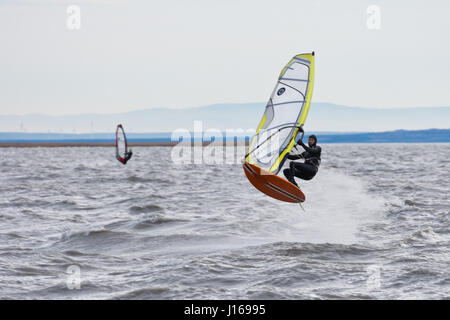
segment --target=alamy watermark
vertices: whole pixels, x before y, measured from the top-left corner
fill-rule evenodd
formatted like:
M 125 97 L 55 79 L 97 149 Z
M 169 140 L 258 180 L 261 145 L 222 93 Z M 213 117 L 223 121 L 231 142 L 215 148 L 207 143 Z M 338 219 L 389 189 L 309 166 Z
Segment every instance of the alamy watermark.
M 295 130 L 295 126 L 289 126 L 284 131 L 278 128 L 267 130 L 261 129 L 255 137 L 255 129 L 225 129 L 224 131 L 217 129 L 204 129 L 202 121 L 194 121 L 193 132 L 186 129 L 178 129 L 173 131 L 171 135 L 171 141 L 176 143 L 171 152 L 171 159 L 173 163 L 181 165 L 190 164 L 198 165 L 203 164 L 209 165 L 226 164 L 230 165 L 241 164 L 248 155 L 262 162 L 270 162 L 279 152 L 287 141 L 290 141 L 292 130 Z M 251 146 L 249 154 L 249 145 Z
M 251 129 L 246 130 L 242 129 L 227 129 L 223 131 L 214 128 L 208 129 L 204 129 L 202 121 L 194 121 L 193 132 L 186 129 L 177 129 L 172 132 L 170 141 L 178 143 L 173 147 L 171 154 L 171 159 L 174 164 L 239 164 L 244 158 L 246 154 L 246 143 L 253 134 L 255 130 Z
M 381 29 L 381 10 L 379 6 L 377 5 L 370 5 L 366 10 L 367 15 L 366 25 L 369 30 L 377 30 Z
M 71 265 L 67 268 L 66 272 L 68 275 L 66 281 L 67 288 L 70 290 L 79 289 L 81 289 L 81 268 L 77 265 Z
M 379 265 L 371 265 L 366 268 L 367 276 L 366 285 L 369 290 L 375 290 L 380 289 L 381 285 L 381 266 Z
M 69 6 L 68 6 L 66 11 L 67 15 L 66 24 L 67 29 L 71 31 L 76 30 L 80 30 L 81 28 L 81 9 L 79 6 L 75 5 L 71 5 Z

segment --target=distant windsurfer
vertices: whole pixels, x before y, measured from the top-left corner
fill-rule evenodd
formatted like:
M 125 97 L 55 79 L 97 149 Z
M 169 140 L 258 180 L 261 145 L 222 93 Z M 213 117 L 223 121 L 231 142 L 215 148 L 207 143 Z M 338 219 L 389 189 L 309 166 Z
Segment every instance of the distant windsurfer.
M 118 160 L 125 165 L 131 158 L 133 154 L 132 150 L 131 150 L 127 152 L 126 153 L 124 158 L 118 157 Z
M 300 154 L 288 154 L 287 157 L 289 160 L 294 160 L 305 159 L 304 163 L 299 163 L 291 161 L 289 169 L 285 169 L 283 172 L 289 182 L 290 182 L 298 187 L 297 183 L 295 181 L 294 176 L 304 180 L 311 180 L 316 174 L 320 165 L 321 159 L 321 147 L 317 145 L 317 137 L 314 135 L 310 135 L 308 139 L 308 146 L 305 145 L 301 138 L 297 144 L 303 147 L 305 151 Z

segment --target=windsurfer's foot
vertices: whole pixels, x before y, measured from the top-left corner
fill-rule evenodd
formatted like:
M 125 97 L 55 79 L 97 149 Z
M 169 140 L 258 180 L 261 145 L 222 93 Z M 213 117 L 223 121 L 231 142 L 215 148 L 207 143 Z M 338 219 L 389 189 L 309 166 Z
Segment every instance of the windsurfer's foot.
M 297 188 L 298 186 L 294 178 L 288 178 L 288 181 L 295 185 Z
M 297 187 L 298 187 L 297 183 L 296 183 L 294 178 L 291 174 L 291 170 L 289 169 L 285 169 L 283 172 L 287 180 L 293 184 Z

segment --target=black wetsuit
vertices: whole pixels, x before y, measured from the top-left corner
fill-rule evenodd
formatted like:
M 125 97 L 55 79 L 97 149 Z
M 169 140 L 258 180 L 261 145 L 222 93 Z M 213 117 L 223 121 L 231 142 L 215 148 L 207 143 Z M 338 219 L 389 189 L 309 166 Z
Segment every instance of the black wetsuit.
M 133 154 L 131 150 L 125 154 L 124 164 L 125 164 L 129 161 L 132 156 L 132 154 Z
M 290 162 L 290 168 L 283 171 L 284 174 L 289 181 L 296 185 L 294 178 L 294 176 L 304 180 L 309 180 L 313 178 L 316 174 L 320 165 L 321 159 L 321 147 L 315 144 L 311 147 L 307 146 L 301 141 L 297 143 L 302 146 L 305 150 L 301 155 L 294 155 L 288 154 L 287 157 L 290 160 L 297 160 L 302 158 L 306 159 L 304 163 Z
M 132 156 L 132 154 L 133 154 L 131 150 L 130 151 L 125 153 L 125 158 L 120 157 L 117 153 L 116 157 L 117 159 L 118 160 L 123 164 L 125 165 L 129 161 Z

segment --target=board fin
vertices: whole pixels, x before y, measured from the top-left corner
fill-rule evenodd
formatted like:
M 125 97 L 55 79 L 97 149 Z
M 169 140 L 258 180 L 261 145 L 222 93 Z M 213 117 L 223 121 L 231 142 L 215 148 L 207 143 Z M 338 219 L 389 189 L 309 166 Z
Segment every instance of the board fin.
M 303 206 L 301 202 L 298 202 L 300 206 L 300 207 L 302 210 L 302 211 L 306 213 L 306 211 Z

